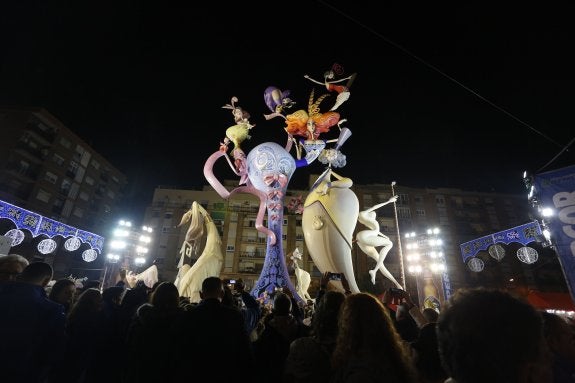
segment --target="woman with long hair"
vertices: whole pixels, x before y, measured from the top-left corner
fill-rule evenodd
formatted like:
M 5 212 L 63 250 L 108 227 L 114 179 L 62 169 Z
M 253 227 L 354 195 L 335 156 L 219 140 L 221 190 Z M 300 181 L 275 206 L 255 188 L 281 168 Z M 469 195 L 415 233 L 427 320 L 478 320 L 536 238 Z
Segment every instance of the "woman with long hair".
M 384 381 L 388 383 L 408 383 L 417 381 L 414 375 L 414 368 L 403 343 L 387 311 L 379 300 L 373 295 L 366 293 L 348 295 L 342 306 L 338 321 L 338 332 L 335 349 L 332 355 L 332 367 L 335 372 L 331 382 L 369 382 Z

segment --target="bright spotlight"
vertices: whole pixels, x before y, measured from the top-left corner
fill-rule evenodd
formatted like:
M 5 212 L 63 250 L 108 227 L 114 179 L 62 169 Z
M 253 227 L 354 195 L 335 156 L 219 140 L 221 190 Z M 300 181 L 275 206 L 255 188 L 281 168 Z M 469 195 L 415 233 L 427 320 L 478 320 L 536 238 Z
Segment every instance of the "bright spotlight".
M 547 207 L 545 207 L 540 210 L 543 217 L 549 217 L 554 215 L 554 209 Z
M 126 248 L 127 245 L 126 242 L 119 240 L 114 240 L 110 242 L 110 247 L 113 249 L 122 249 Z

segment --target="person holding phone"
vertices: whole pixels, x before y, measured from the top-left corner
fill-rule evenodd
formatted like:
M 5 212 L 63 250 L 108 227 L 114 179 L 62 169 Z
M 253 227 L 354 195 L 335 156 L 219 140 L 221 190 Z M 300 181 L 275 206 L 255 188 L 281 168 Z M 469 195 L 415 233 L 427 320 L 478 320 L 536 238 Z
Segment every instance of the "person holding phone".
M 337 273 L 331 273 L 330 278 L 330 280 L 337 281 L 341 281 L 341 274 Z
M 392 319 L 395 324 L 396 328 L 402 339 L 409 342 L 414 341 L 417 337 L 419 332 L 419 328 L 424 325 L 427 321 L 413 301 L 409 293 L 402 289 L 396 288 L 389 288 L 385 290 L 382 299 L 383 305 L 387 308 Z
M 349 295 L 352 293 L 348 282 L 343 273 L 334 273 L 327 271 L 322 276 L 320 283 L 320 288 L 316 296 L 315 303 L 315 308 L 317 309 L 319 302 L 324 294 L 328 289 L 329 281 L 340 282 L 343 288 L 345 295 Z

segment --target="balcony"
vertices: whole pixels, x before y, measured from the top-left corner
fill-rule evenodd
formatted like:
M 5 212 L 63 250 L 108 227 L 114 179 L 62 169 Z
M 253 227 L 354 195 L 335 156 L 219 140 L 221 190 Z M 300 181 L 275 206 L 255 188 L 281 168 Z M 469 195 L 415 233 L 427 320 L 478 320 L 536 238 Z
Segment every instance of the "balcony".
M 240 253 L 240 258 L 260 259 L 264 259 L 265 257 L 265 252 L 257 251 L 251 251 L 249 252 L 245 251 Z
M 245 213 L 252 213 L 257 214 L 259 209 L 259 207 L 241 206 L 229 206 L 229 211 Z
M 12 175 L 20 179 L 23 179 L 27 181 L 34 181 L 38 178 L 39 172 L 36 167 L 22 167 L 21 165 L 13 163 L 9 163 L 6 167 L 6 171 Z
M 47 151 L 32 148 L 26 143 L 19 142 L 14 148 L 15 151 L 21 154 L 27 158 L 36 162 L 41 163 L 45 158 L 47 154 Z
M 237 271 L 240 273 L 247 274 L 259 274 L 261 273 L 261 269 L 256 268 L 252 267 L 247 267 L 243 268 L 241 268 Z
M 37 137 L 45 141 L 50 144 L 53 143 L 56 137 L 56 133 L 55 129 L 44 126 L 46 128 L 44 129 L 39 124 L 39 122 L 29 122 L 26 126 L 25 130 L 33 134 Z

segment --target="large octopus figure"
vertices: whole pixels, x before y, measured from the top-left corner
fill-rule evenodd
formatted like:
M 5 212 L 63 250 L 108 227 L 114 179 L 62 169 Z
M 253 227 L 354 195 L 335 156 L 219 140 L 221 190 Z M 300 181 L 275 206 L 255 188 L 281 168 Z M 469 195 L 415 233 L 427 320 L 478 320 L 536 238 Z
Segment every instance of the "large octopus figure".
M 267 235 L 267 243 L 266 256 L 260 276 L 252 291 L 253 296 L 259 297 L 265 292 L 272 294 L 277 288 L 288 288 L 297 296 L 296 290 L 290 279 L 283 253 L 282 243 L 276 239 L 282 238 L 283 210 L 283 202 L 288 183 L 296 168 L 294 160 L 288 152 L 290 144 L 285 148 L 273 142 L 267 142 L 256 146 L 246 155 L 240 146 L 243 141 L 250 138 L 249 132 L 253 125 L 248 122 L 249 115 L 235 104 L 238 100 L 234 97 L 232 103 L 223 107 L 232 110 L 236 124 L 226 129 L 226 137 L 220 145 L 220 149 L 209 157 L 204 166 L 204 177 L 223 199 L 238 193 L 248 193 L 257 196 L 260 201 L 260 205 L 256 220 L 256 229 Z M 213 170 L 214 163 L 221 157 L 225 157 L 230 166 L 236 175 L 240 176 L 240 186 L 229 192 L 214 175 Z M 233 163 L 227 153 L 230 140 L 235 145 L 232 151 Z M 263 225 L 264 214 L 267 208 L 268 228 Z

